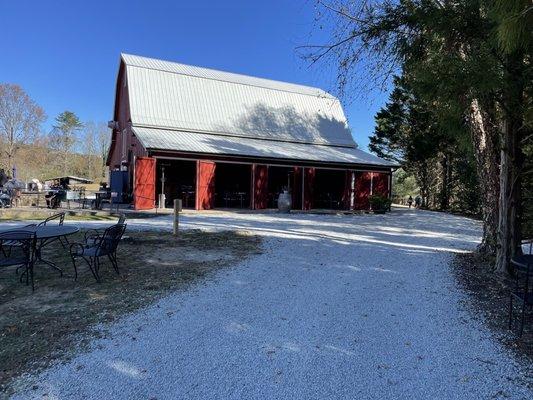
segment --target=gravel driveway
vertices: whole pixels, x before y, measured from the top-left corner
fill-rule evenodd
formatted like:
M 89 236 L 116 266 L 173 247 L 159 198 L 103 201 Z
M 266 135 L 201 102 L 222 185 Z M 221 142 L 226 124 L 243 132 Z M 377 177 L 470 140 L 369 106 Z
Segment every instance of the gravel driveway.
M 205 213 L 185 215 L 182 219 L 183 227 L 209 229 L 246 229 L 264 236 L 264 253 L 220 273 L 211 280 L 184 293 L 177 293 L 111 326 L 109 339 L 95 340 L 90 352 L 78 356 L 68 363 L 54 367 L 32 380 L 22 380 L 19 384 L 27 389 L 16 398 L 92 399 L 438 399 L 533 398 L 533 392 L 525 386 L 532 380 L 524 375 L 522 366 L 505 351 L 478 320 L 472 318 L 461 303 L 466 299 L 455 284 L 448 265 L 452 253 L 471 250 L 479 240 L 480 225 L 472 220 L 444 214 L 402 209 L 389 214 L 356 216 Z M 162 217 L 149 222 L 131 222 L 130 228 L 170 228 L 170 218 Z

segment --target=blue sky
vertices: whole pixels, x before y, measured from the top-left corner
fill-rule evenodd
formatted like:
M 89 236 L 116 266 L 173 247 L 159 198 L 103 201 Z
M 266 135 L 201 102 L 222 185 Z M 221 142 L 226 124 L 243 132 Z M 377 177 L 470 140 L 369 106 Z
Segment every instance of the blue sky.
M 311 67 L 296 54 L 295 48 L 301 45 L 321 43 L 325 40 L 314 21 L 316 13 L 314 0 L 224 1 L 110 1 L 56 1 L 0 0 L 0 24 L 3 38 L 0 42 L 0 82 L 16 83 L 22 86 L 34 100 L 44 108 L 48 116 L 44 129 L 49 130 L 56 115 L 65 110 L 74 111 L 84 121 L 106 121 L 112 118 L 114 88 L 120 52 L 124 52 L 262 77 L 321 87 L 334 93 L 334 74 L 321 68 Z M 373 116 L 386 100 L 387 94 L 372 90 L 353 102 L 342 101 L 354 136 L 361 148 L 366 148 L 374 123 Z

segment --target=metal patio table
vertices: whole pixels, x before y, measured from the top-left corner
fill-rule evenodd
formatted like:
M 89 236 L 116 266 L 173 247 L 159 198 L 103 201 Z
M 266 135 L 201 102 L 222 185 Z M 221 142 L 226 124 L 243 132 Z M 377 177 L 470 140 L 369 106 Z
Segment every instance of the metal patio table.
M 5 229 L 0 229 L 0 232 L 15 230 L 21 230 L 35 232 L 37 241 L 36 254 L 36 261 L 45 263 L 60 272 L 61 277 L 64 271 L 53 262 L 42 257 L 42 249 L 47 245 L 61 238 L 77 233 L 80 229 L 75 226 L 55 225 L 57 226 L 30 226 L 18 228 L 12 227 Z

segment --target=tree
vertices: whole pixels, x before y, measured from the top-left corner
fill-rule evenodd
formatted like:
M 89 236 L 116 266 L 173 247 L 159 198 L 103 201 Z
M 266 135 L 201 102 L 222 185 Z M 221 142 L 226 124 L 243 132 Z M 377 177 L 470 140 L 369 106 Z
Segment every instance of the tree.
M 24 91 L 20 86 L 12 84 L 0 84 L 0 138 L 3 143 L 4 154 L 7 158 L 7 163 L 6 167 L 9 169 L 13 167 L 13 161 L 20 146 L 33 140 L 39 131 L 42 123 L 46 118 L 45 114 L 42 108 L 35 103 Z
M 496 269 L 501 272 L 507 268 L 510 256 L 519 251 L 521 190 L 520 173 L 523 156 L 521 140 L 524 108 L 525 82 L 530 82 L 530 63 L 526 61 L 526 54 L 530 54 L 530 41 L 527 21 L 531 18 L 531 8 L 527 1 L 517 0 L 505 1 L 474 0 L 454 1 L 406 0 L 385 0 L 360 2 L 336 1 L 331 4 L 319 3 L 335 21 L 331 42 L 323 45 L 307 47 L 307 58 L 313 63 L 326 59 L 333 60 L 338 65 L 341 94 L 358 76 L 357 71 L 363 71 L 383 87 L 399 67 L 407 68 L 412 77 L 411 84 L 428 103 L 435 103 L 457 111 L 456 117 L 468 123 L 480 183 L 484 229 L 483 240 L 480 250 L 497 256 Z
M 110 137 L 110 130 L 104 122 L 95 123 L 91 121 L 84 124 L 83 145 L 82 151 L 86 156 L 86 167 L 90 177 L 100 179 L 105 177 L 106 161 Z
M 395 77 L 393 89 L 387 103 L 376 115 L 376 126 L 369 145 L 371 151 L 382 157 L 402 164 L 405 173 L 414 178 L 422 196 L 424 205 L 444 210 L 452 208 L 458 211 L 475 214 L 479 211 L 478 199 L 475 195 L 478 181 L 472 176 L 475 171 L 472 160 L 473 151 L 468 141 L 461 140 L 465 135 L 464 129 L 459 121 L 455 120 L 447 108 L 434 102 L 429 104 L 423 100 L 409 84 L 409 74 L 404 70 L 401 77 Z
M 76 114 L 70 111 L 65 111 L 58 115 L 55 120 L 56 122 L 50 135 L 51 142 L 50 143 L 53 149 L 57 150 L 59 157 L 59 163 L 63 175 L 68 175 L 69 169 L 70 158 L 77 140 L 77 132 L 84 126 L 76 115 Z
M 111 140 L 111 132 L 106 123 L 100 122 L 98 125 L 97 141 L 100 154 L 101 162 L 101 172 L 100 177 L 104 179 L 107 168 L 106 165 L 107 157 Z
M 529 1 L 519 0 L 497 0 L 493 10 L 497 24 L 499 45 L 502 55 L 503 72 L 500 104 L 502 109 L 501 134 L 500 195 L 500 210 L 498 224 L 498 249 L 496 263 L 496 270 L 503 272 L 508 268 L 510 258 L 515 254 L 521 252 L 522 186 L 522 177 L 524 162 L 524 154 L 523 150 L 525 134 L 528 127 L 524 120 L 525 110 L 526 82 L 531 82 L 530 60 L 525 59 L 527 54 L 531 49 L 531 24 L 533 20 L 533 10 Z

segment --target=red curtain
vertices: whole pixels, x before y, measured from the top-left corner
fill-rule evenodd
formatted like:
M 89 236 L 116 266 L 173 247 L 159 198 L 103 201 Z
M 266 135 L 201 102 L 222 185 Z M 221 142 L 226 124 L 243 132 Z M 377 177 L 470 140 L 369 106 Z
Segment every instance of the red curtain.
M 155 198 L 156 162 L 155 158 L 145 157 L 138 157 L 135 161 L 135 171 L 134 194 L 134 210 L 143 210 L 155 208 Z
M 254 176 L 254 209 L 263 209 L 267 208 L 268 198 L 268 166 L 264 165 L 255 165 Z
M 215 190 L 215 174 L 216 164 L 211 161 L 197 161 L 197 193 L 196 210 L 205 210 L 214 208 Z

